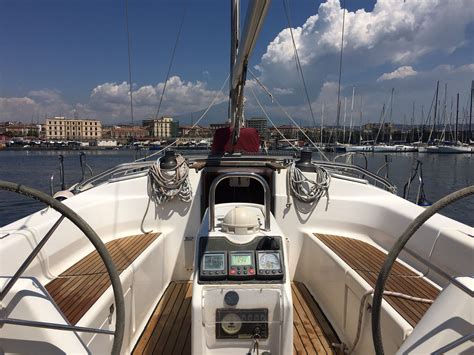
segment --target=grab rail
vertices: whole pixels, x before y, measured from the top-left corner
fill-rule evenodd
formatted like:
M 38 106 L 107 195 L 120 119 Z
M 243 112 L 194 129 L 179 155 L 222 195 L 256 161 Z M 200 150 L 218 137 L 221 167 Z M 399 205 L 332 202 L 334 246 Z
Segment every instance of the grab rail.
M 108 179 L 108 181 L 118 180 L 122 180 L 128 177 L 128 178 L 135 177 L 139 174 L 145 174 L 148 170 L 144 170 L 148 168 L 155 162 L 153 161 L 147 161 L 145 162 L 140 162 L 126 163 L 118 165 L 112 168 L 102 172 L 97 175 L 77 184 L 74 188 L 74 192 L 79 192 L 87 190 L 88 186 L 93 184 L 99 181 L 104 179 Z
M 265 223 L 264 230 L 269 231 L 270 229 L 270 218 L 271 214 L 270 210 L 271 192 L 269 186 L 267 182 L 264 178 L 259 175 L 255 173 L 233 172 L 228 172 L 230 173 L 223 174 L 214 179 L 211 185 L 209 195 L 209 231 L 211 232 L 215 231 L 215 196 L 217 185 L 221 182 L 226 179 L 233 178 L 248 178 L 256 180 L 260 183 L 264 191 Z
M 341 163 L 333 162 L 321 161 L 317 161 L 314 163 L 331 170 L 336 170 L 340 172 L 342 171 L 348 173 L 357 174 L 357 177 L 364 178 L 371 178 L 373 182 L 378 183 L 384 188 L 392 193 L 396 193 L 397 187 L 388 180 L 373 173 L 359 166 Z

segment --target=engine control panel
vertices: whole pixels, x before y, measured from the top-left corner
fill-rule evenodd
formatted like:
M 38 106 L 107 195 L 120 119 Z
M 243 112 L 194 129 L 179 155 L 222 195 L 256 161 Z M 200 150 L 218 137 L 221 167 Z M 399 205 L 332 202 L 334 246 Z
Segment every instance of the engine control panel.
M 262 308 L 260 309 L 216 309 L 216 339 L 251 339 L 257 335 L 258 335 L 259 339 L 268 339 L 268 309 Z
M 249 243 L 241 245 L 233 243 L 224 237 L 200 238 L 199 253 L 199 281 L 208 282 L 233 282 L 238 281 L 259 282 L 264 281 L 283 282 L 285 274 L 282 244 L 281 236 L 259 236 Z

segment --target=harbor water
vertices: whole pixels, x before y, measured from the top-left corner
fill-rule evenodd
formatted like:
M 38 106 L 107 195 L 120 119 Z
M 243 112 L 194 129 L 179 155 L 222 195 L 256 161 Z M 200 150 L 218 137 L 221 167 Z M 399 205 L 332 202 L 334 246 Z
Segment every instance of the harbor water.
M 428 201 L 433 202 L 446 195 L 463 187 L 474 184 L 474 163 L 471 154 L 456 154 L 452 155 L 411 153 L 397 153 L 388 155 L 389 163 L 388 177 L 390 181 L 398 187 L 398 195 L 402 195 L 404 186 L 417 159 L 422 162 L 424 182 L 424 190 Z M 82 176 L 78 151 L 13 151 L 5 150 L 0 152 L 0 180 L 4 180 L 18 183 L 33 187 L 49 194 L 51 177 L 54 173 L 53 185 L 56 192 L 60 189 L 58 155 L 62 154 L 64 158 L 65 182 L 68 187 L 80 180 Z M 0 191 L 0 227 L 40 209 L 44 206 L 31 199 L 7 192 Z M 132 150 L 109 150 L 105 151 L 88 151 L 86 157 L 86 161 L 95 174 L 120 164 L 132 161 L 137 157 L 137 152 Z M 460 201 L 446 208 L 442 213 L 447 216 L 469 225 L 474 225 L 474 196 Z M 385 154 L 367 153 L 368 169 L 375 172 L 385 163 Z M 412 187 L 410 197 L 413 202 L 418 186 L 416 180 Z M 354 162 L 364 167 L 365 163 L 360 156 Z M 334 159 L 335 154 L 328 154 L 329 159 Z M 385 176 L 385 169 L 380 173 Z M 90 176 L 86 170 L 86 178 Z M 319 158 L 316 153 L 315 159 Z

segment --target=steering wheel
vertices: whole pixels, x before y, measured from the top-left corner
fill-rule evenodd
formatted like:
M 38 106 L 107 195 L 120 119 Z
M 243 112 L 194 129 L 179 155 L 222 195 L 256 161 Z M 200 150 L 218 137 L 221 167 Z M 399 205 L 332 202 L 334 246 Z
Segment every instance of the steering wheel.
M 380 325 L 381 304 L 385 285 L 392 267 L 400 253 L 408 241 L 413 235 L 429 218 L 448 205 L 463 198 L 474 194 L 474 184 L 448 195 L 439 200 L 431 206 L 426 209 L 413 221 L 399 238 L 390 251 L 378 276 L 375 286 L 372 304 L 372 315 L 371 319 L 372 325 L 372 335 L 374 348 L 377 355 L 383 355 L 384 353 Z
M 93 245 L 104 263 L 113 289 L 116 312 L 115 330 L 114 331 L 60 324 L 53 324 L 44 322 L 28 321 L 16 319 L 0 318 L 0 329 L 3 324 L 9 324 L 38 327 L 42 328 L 55 329 L 113 335 L 113 345 L 111 353 L 115 355 L 120 354 L 124 333 L 125 310 L 123 294 L 120 278 L 112 259 L 104 244 L 93 229 L 76 213 L 71 209 L 59 201 L 44 193 L 35 189 L 15 183 L 0 180 L 0 190 L 4 190 L 17 193 L 35 199 L 44 203 L 61 214 L 59 218 L 42 239 L 8 282 L 0 293 L 0 301 L 2 301 L 6 295 L 13 286 L 20 276 L 30 264 L 57 228 L 66 217 L 83 232 Z

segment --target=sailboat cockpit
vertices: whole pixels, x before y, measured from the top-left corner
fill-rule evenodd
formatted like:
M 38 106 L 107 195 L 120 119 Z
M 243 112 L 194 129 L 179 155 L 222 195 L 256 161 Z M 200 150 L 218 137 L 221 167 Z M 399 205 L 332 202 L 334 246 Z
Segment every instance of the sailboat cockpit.
M 243 95 L 248 59 L 271 1 L 251 1 L 241 40 L 238 28 L 238 1 L 232 1 L 233 34 L 230 85 L 230 125 L 224 132 L 227 138 L 213 154 L 203 157 L 180 154 L 170 148 L 148 158 L 115 167 L 59 193 L 62 201 L 37 190 L 11 182 L 0 181 L 0 188 L 45 202 L 46 208 L 0 228 L 0 353 L 89 354 L 344 354 L 473 353 L 474 240 L 473 228 L 437 213 L 445 206 L 474 194 L 474 186 L 466 187 L 425 209 L 396 195 L 394 186 L 387 180 L 356 165 L 314 160 L 312 152 L 303 150 L 298 156 L 269 155 L 236 148 L 248 145 L 248 135 L 242 127 Z

